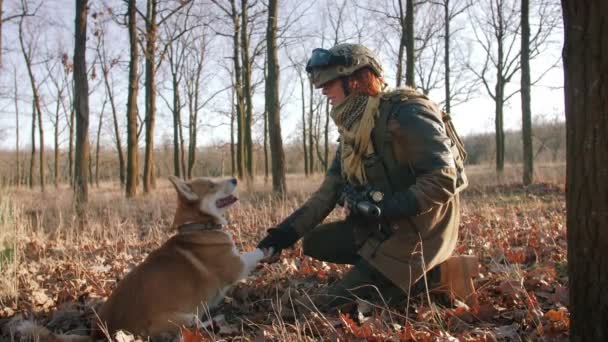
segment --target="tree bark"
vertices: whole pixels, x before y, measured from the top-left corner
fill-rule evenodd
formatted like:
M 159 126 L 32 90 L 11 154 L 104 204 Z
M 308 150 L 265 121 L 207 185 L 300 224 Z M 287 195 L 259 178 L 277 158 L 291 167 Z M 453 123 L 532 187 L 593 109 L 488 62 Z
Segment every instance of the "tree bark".
M 15 146 L 16 174 L 16 183 L 17 187 L 20 187 L 21 183 L 20 158 L 19 125 L 19 98 L 18 91 L 17 70 L 14 66 L 14 101 L 15 113 L 16 125 L 15 132 L 16 136 L 15 140 L 16 144 Z
M 245 167 L 246 165 L 245 176 L 247 181 L 251 181 L 254 175 L 253 168 L 253 159 L 252 124 L 253 107 L 252 100 L 251 77 L 251 66 L 249 54 L 248 21 L 249 20 L 247 6 L 248 8 L 248 0 L 241 0 L 241 49 L 243 73 L 243 93 L 245 100 L 244 127 L 244 139 Z
M 398 54 L 397 58 L 396 75 L 396 87 L 400 87 L 402 82 L 403 74 L 403 56 L 406 49 L 407 41 L 406 16 L 403 9 L 403 0 L 398 0 L 399 12 L 399 23 L 401 30 L 400 34 Z
M 312 80 L 309 83 L 309 91 L 310 95 L 309 104 L 309 114 L 308 121 L 309 119 L 308 130 L 308 136 L 309 142 L 308 140 L 309 167 L 309 171 L 312 175 L 315 171 L 315 163 L 313 151 L 314 151 L 314 142 L 313 138 L 314 132 L 313 118 L 314 114 L 313 100 L 314 96 L 314 90 Z
M 54 184 L 55 188 L 58 188 L 59 178 L 59 113 L 61 105 L 62 97 L 62 90 L 58 85 L 57 90 L 57 99 L 55 111 L 54 136 L 54 155 L 53 172 L 53 176 Z
M 406 15 L 405 19 L 406 31 L 406 39 L 407 37 L 406 46 L 406 85 L 415 88 L 415 58 L 414 21 L 414 0 L 406 0 Z
M 127 105 L 127 163 L 126 186 L 126 196 L 128 199 L 137 195 L 138 165 L 137 110 L 138 78 L 138 57 L 139 57 L 137 41 L 136 16 L 136 0 L 128 0 L 128 11 L 127 9 L 130 47 L 129 74 L 129 85 Z
M 608 287 L 608 173 L 608 155 L 605 150 L 608 145 L 608 115 L 608 54 L 608 3 L 603 0 L 580 1 L 576 0 L 562 0 L 565 37 L 563 52 L 565 89 L 565 104 L 567 135 L 567 158 L 566 195 L 569 285 L 571 321 L 570 341 L 608 341 L 608 297 L 605 292 Z
M 444 21 L 445 19 L 444 28 L 444 63 L 445 73 L 444 77 L 445 99 L 445 111 L 449 114 L 451 114 L 451 100 L 450 77 L 450 34 L 451 36 L 450 27 L 450 15 L 449 0 L 444 0 L 443 4 L 444 10 Z
M 230 0 L 231 8 L 231 18 L 233 22 L 233 51 L 234 73 L 234 86 L 236 93 L 236 110 L 237 132 L 237 151 L 236 155 L 237 167 L 237 174 L 239 179 L 243 179 L 245 175 L 245 160 L 246 156 L 245 149 L 245 126 L 244 113 L 245 109 L 242 85 L 242 81 L 241 58 L 239 38 L 241 30 L 239 16 L 236 5 L 235 0 Z
M 36 143 L 35 139 L 36 125 L 36 108 L 34 103 L 32 101 L 32 114 L 31 137 L 31 153 L 30 157 L 29 178 L 29 185 L 30 189 L 33 189 L 34 183 L 34 172 L 36 152 Z
M 148 193 L 155 188 L 154 163 L 154 131 L 156 108 L 156 89 L 155 78 L 156 70 L 155 60 L 157 33 L 158 29 L 157 22 L 157 14 L 158 0 L 147 0 L 146 29 L 145 73 L 145 126 L 146 130 L 145 141 L 144 169 L 143 174 L 143 189 L 144 193 Z
M 529 0 L 521 0 L 521 22 L 522 30 L 521 53 L 521 94 L 522 116 L 522 130 L 523 152 L 523 178 L 522 180 L 524 185 L 529 185 L 533 183 L 533 172 L 534 174 L 533 159 L 532 132 L 531 105 L 530 55 L 530 36 L 529 13 Z
M 89 161 L 90 157 L 88 132 L 89 128 L 89 112 L 88 91 L 89 91 L 86 68 L 86 41 L 87 19 L 88 7 L 87 0 L 77 0 L 76 5 L 74 61 L 74 69 L 73 73 L 74 83 L 74 107 L 76 115 L 76 144 L 74 178 L 74 197 L 76 205 L 79 211 L 83 211 L 85 203 L 88 201 Z
M 268 7 L 268 19 L 266 35 L 268 66 L 268 79 L 265 86 L 267 108 L 269 120 L 269 134 L 271 150 L 273 186 L 273 191 L 281 196 L 285 195 L 287 190 L 286 186 L 284 153 L 282 143 L 280 119 L 279 85 L 280 73 L 277 52 L 277 25 L 278 7 L 277 0 L 269 0 Z
M 22 53 L 25 61 L 33 96 L 33 115 L 32 119 L 33 124 L 32 139 L 32 159 L 31 163 L 30 186 L 33 186 L 33 169 L 35 154 L 35 148 L 34 144 L 35 134 L 35 121 L 38 120 L 39 142 L 40 147 L 39 156 L 39 180 L 42 193 L 45 191 L 45 169 L 44 146 L 44 130 L 42 124 L 42 114 L 40 104 L 40 98 L 34 74 L 32 68 L 32 61 L 31 50 L 26 50 L 26 48 L 23 36 L 23 17 L 19 24 L 19 39 Z
M 106 100 L 104 100 L 100 114 L 99 118 L 97 134 L 96 139 L 95 163 L 95 178 L 94 176 L 96 188 L 97 187 L 99 187 L 99 169 L 100 147 L 100 141 L 103 119 L 106 102 Z
M 305 175 L 308 176 L 309 174 L 309 165 L 307 147 L 306 138 L 307 140 L 306 129 L 306 107 L 305 94 L 304 77 L 300 76 L 301 89 L 302 113 L 302 143 L 304 158 L 304 167 Z

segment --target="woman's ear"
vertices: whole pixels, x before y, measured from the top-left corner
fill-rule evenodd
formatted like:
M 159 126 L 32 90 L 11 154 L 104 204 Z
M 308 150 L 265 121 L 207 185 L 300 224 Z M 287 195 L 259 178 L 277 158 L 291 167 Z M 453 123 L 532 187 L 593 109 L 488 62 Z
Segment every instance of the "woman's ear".
M 169 176 L 169 179 L 174 186 L 179 196 L 187 202 L 194 202 L 199 200 L 199 196 L 191 190 L 190 186 L 186 183 L 180 179 L 174 176 Z

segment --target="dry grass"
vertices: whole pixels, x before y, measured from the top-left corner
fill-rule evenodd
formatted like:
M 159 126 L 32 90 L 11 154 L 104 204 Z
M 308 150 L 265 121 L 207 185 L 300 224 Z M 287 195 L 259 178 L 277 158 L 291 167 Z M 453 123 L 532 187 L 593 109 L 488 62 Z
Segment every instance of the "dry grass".
M 533 339 L 551 336 L 563 337 L 564 333 L 545 315 L 553 311 L 563 310 L 565 282 L 565 243 L 563 183 L 564 164 L 539 165 L 536 179 L 545 183 L 526 188 L 517 184 L 521 176 L 517 166 L 508 166 L 500 180 L 493 174 L 491 165 L 468 168 L 471 187 L 464 195 L 461 240 L 457 248 L 458 253 L 479 255 L 482 259 L 482 277 L 475 282 L 480 291 L 482 308 L 464 310 L 436 304 L 441 302 L 437 296 L 413 298 L 405 308 L 390 308 L 381 304 L 359 305 L 359 317 L 329 315 L 303 310 L 308 295 L 336 279 L 347 267 L 318 262 L 302 256 L 299 248 L 285 252 L 281 263 L 265 266 L 247 281 L 235 287 L 226 303 L 214 314 L 223 313 L 222 323 L 200 329 L 209 340 L 307 340 L 358 339 L 396 340 L 419 339 L 440 340 L 452 336 L 472 340 L 488 340 L 526 336 Z M 32 317 L 53 329 L 61 331 L 86 329 L 87 310 L 113 290 L 117 280 L 167 238 L 175 204 L 175 193 L 167 181 L 161 179 L 157 190 L 152 194 L 127 200 L 116 183 L 105 183 L 91 190 L 86 216 L 78 217 L 73 207 L 71 189 L 65 185 L 44 194 L 26 189 L 4 189 L 0 204 L 0 324 L 3 328 L 0 339 L 11 336 L 11 324 L 25 317 Z M 286 198 L 279 200 L 270 193 L 270 185 L 258 178 L 250 187 L 241 189 L 239 206 L 231 210 L 229 226 L 241 251 L 252 249 L 268 228 L 287 216 L 321 183 L 322 175 L 306 178 L 301 175 L 290 175 L 287 182 L 290 192 Z M 57 319 L 61 312 L 72 312 L 68 318 Z M 329 219 L 335 219 L 342 214 L 335 210 Z

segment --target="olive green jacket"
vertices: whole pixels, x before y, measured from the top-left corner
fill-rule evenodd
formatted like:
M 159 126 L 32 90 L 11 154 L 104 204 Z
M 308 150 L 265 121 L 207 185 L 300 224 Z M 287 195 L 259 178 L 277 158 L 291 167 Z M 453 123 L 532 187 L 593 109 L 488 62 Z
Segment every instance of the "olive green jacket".
M 446 134 L 440 111 L 435 104 L 423 97 L 412 98 L 414 94 L 404 90 L 383 98 L 380 108 L 380 117 L 376 125 L 385 124 L 385 131 L 382 137 L 383 142 L 373 141 L 377 152 L 383 155 L 365 161 L 369 183 L 374 187 L 382 189 L 388 197 L 393 192 L 406 192 L 406 198 L 411 198 L 410 203 L 404 203 L 403 215 L 387 223 L 392 235 L 368 233 L 361 242 L 360 255 L 406 292 L 424 273 L 445 260 L 452 254 L 457 242 L 460 206 L 455 184 L 457 176 L 450 140 Z M 295 229 L 301 237 L 319 224 L 335 207 L 346 181 L 341 174 L 339 149 L 319 189 L 297 210 L 280 225 Z M 387 171 L 379 175 L 370 171 L 379 163 Z M 369 232 L 377 231 L 377 224 L 361 222 Z M 390 178 L 388 189 L 385 178 Z M 379 122 L 387 117 L 386 122 Z

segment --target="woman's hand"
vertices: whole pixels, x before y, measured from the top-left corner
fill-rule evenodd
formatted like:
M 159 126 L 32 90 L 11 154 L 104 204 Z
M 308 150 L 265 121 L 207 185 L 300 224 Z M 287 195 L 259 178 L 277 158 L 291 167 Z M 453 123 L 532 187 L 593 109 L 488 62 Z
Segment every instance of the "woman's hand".
M 267 254 L 263 261 L 270 263 L 278 261 L 281 251 L 285 248 L 290 247 L 298 241 L 300 237 L 292 228 L 270 228 L 267 235 L 258 243 L 257 248 L 270 251 L 268 256 Z

